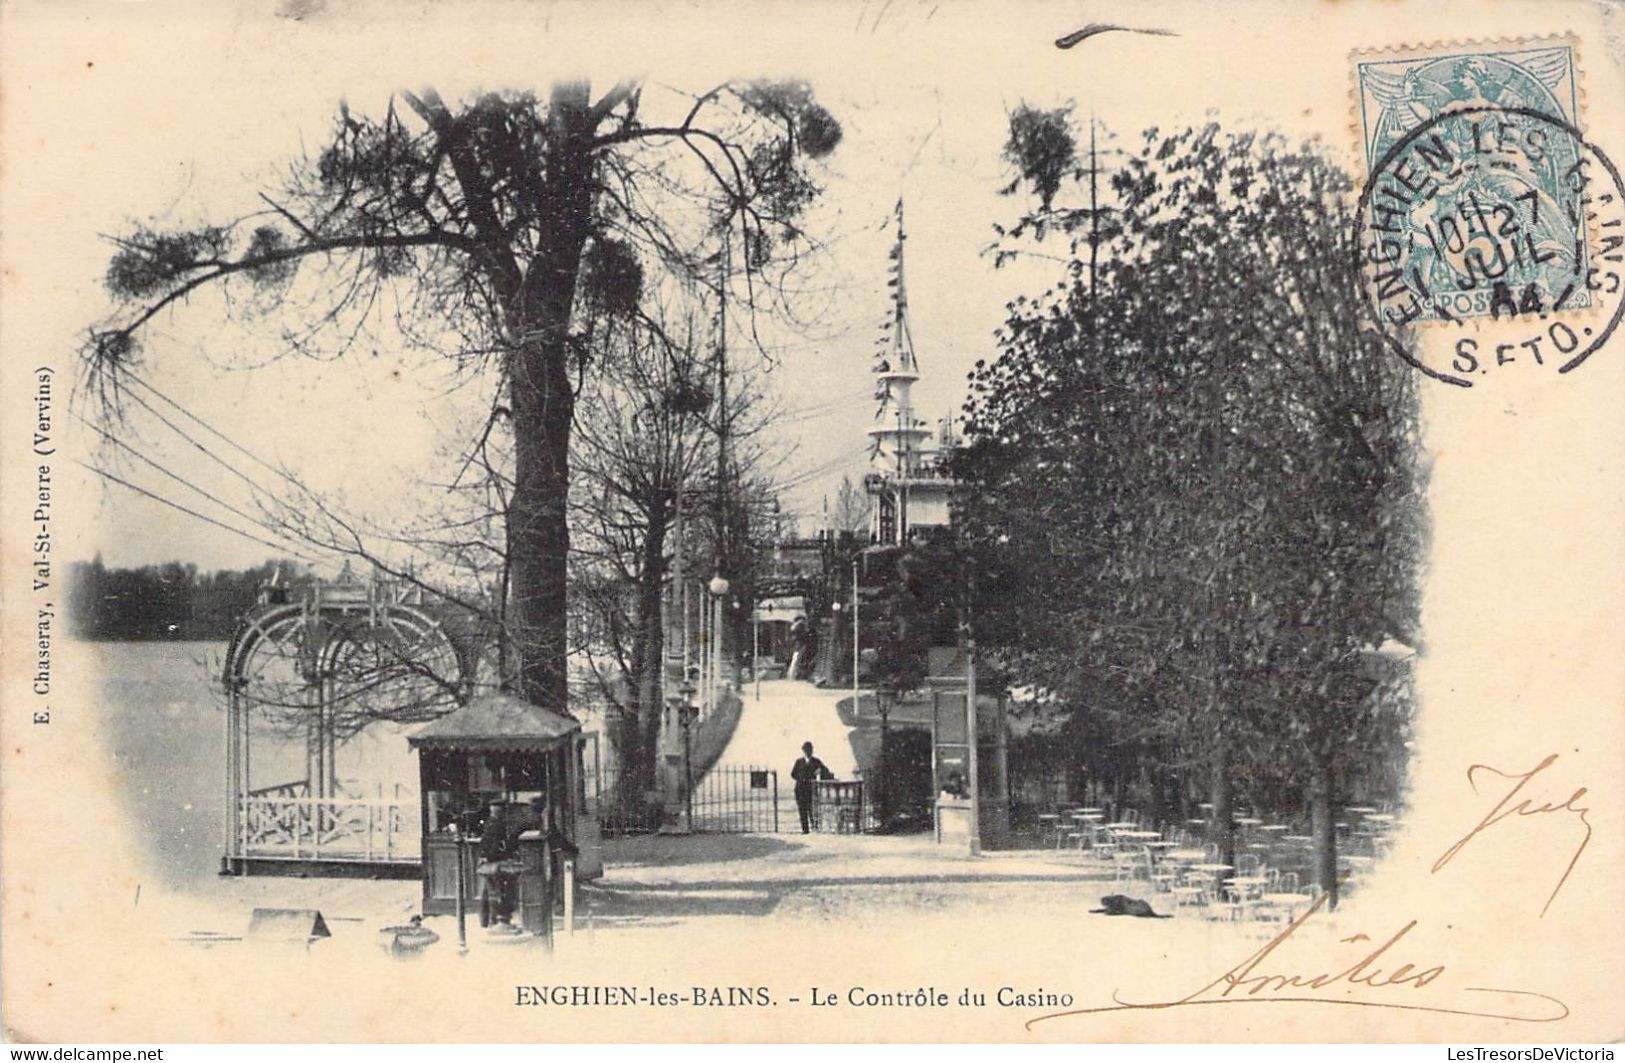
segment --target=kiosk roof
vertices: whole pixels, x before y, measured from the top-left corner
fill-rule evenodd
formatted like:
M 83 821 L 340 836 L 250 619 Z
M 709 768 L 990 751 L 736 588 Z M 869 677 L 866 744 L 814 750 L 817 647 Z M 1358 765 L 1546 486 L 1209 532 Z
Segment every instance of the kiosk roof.
M 579 722 L 555 710 L 532 704 L 510 695 L 498 693 L 478 697 L 465 706 L 425 725 L 408 739 L 411 745 L 445 749 L 541 749 L 555 745 L 581 729 Z

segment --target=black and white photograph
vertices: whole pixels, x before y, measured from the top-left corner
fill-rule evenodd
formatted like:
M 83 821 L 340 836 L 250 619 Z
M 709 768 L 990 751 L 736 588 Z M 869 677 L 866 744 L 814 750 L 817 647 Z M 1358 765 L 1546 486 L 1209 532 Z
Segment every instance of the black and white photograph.
M 15 2 L 0 5 L 1 558 L 0 1007 L 11 1044 L 715 1042 L 1607 1044 L 1625 1033 L 1625 919 L 1613 894 L 1625 861 L 1625 417 L 1625 179 L 1625 22 L 1616 3 L 908 2 L 619 4 L 293 0 L 127 4 Z

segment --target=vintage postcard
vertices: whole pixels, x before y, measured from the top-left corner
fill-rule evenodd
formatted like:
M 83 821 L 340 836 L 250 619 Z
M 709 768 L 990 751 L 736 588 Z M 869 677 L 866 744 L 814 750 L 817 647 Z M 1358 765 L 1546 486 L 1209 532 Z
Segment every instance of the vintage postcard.
M 0 6 L 1 453 L 0 998 L 5 1038 L 20 1042 L 1394 1042 L 1595 1045 L 1625 1037 L 1625 654 L 1625 19 L 1611 2 L 861 3 L 17 3 Z

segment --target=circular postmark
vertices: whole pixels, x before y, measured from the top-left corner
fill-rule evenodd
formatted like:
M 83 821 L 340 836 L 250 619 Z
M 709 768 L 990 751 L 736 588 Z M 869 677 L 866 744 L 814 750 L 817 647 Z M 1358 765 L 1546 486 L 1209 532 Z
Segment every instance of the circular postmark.
M 1367 295 L 1388 345 L 1396 354 L 1432 378 L 1470 388 L 1475 378 L 1517 363 L 1570 372 L 1603 346 L 1625 315 L 1625 182 L 1612 161 L 1568 122 L 1532 107 L 1460 106 L 1425 120 L 1393 143 L 1371 169 L 1356 210 L 1354 246 Z M 1411 333 L 1412 327 L 1437 322 L 1459 326 L 1459 333 L 1444 344 L 1424 344 Z

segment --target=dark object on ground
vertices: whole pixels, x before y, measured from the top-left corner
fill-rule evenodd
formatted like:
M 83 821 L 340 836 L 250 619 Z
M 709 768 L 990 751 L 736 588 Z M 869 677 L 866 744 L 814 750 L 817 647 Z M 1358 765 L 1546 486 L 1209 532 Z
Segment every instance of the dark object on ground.
M 413 915 L 409 924 L 385 927 L 380 930 L 380 942 L 385 951 L 398 958 L 415 958 L 422 955 L 425 949 L 439 940 L 439 936 L 432 930 L 422 926 L 422 915 Z
M 250 925 L 245 936 L 250 939 L 287 941 L 305 943 L 332 936 L 322 915 L 317 909 L 258 908 L 252 910 Z
M 1103 907 L 1091 910 L 1091 914 L 1105 914 L 1111 916 L 1125 915 L 1143 918 L 1172 918 L 1172 915 L 1158 915 L 1149 903 L 1141 899 L 1115 894 L 1101 897 Z

